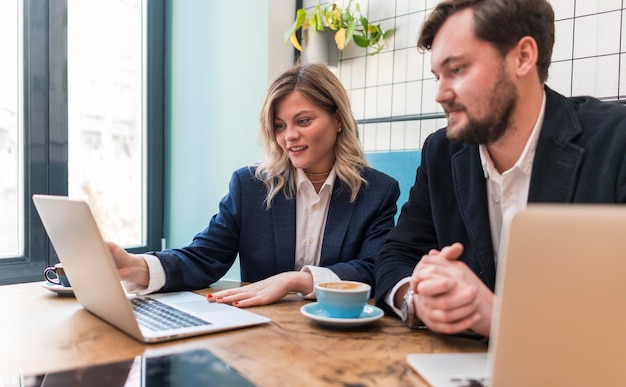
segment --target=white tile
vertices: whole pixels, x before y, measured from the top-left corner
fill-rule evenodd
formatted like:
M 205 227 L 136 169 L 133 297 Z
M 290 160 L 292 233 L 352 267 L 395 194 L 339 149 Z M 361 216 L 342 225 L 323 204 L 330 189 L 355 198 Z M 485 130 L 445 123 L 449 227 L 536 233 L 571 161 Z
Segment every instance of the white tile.
M 407 37 L 407 47 L 414 48 L 416 49 L 417 45 L 417 41 L 422 24 L 426 16 L 426 12 L 419 12 L 415 13 L 409 14 L 408 22 Z
M 351 86 L 352 89 L 363 88 L 365 87 L 365 81 L 366 57 L 359 57 L 361 58 L 356 58 L 352 60 Z
M 440 105 L 435 101 L 437 90 L 437 83 L 433 80 L 425 80 L 422 85 L 423 88 L 422 99 L 421 113 L 424 114 L 440 112 L 441 110 Z
M 394 52 L 384 52 L 377 55 L 378 65 L 377 85 L 384 85 L 391 84 L 393 81 L 394 56 Z
M 377 116 L 376 112 L 377 110 L 378 97 L 377 94 L 377 88 L 371 87 L 365 89 L 365 100 L 364 107 L 363 118 L 376 118 Z
M 422 148 L 424 142 L 428 136 L 441 128 L 446 127 L 447 123 L 446 119 L 437 119 L 433 120 L 423 120 L 420 130 L 420 143 L 419 147 Z
M 307 9 L 315 7 L 321 1 L 315 0 L 303 0 L 302 4 L 303 8 Z
M 394 48 L 397 50 L 409 47 L 409 42 L 414 45 L 414 39 L 409 39 L 409 32 L 412 31 L 409 24 L 411 19 L 408 15 L 396 17 L 396 29 L 394 32 L 393 41 L 394 39 Z
M 585 15 L 609 11 L 618 10 L 622 8 L 622 0 L 606 0 L 598 1 L 586 0 L 582 1 L 576 1 L 576 5 L 575 12 L 576 16 L 580 16 Z
M 357 2 L 361 5 L 360 6 L 362 15 L 366 17 L 370 20 L 376 21 L 381 19 L 379 13 L 379 0 L 361 0 Z M 353 4 L 354 6 L 354 1 Z
M 423 80 L 424 76 L 424 65 L 430 70 L 430 62 L 426 60 L 431 57 L 429 55 L 421 54 L 415 49 L 410 49 L 410 47 L 407 51 L 407 68 L 406 77 L 407 81 Z M 432 77 L 431 71 L 427 71 L 430 76 Z
M 390 151 L 398 151 L 405 150 L 405 135 L 406 121 L 400 121 L 398 122 L 392 122 L 390 130 Z
M 422 148 L 422 142 L 420 134 L 420 129 L 423 121 L 412 120 L 414 121 L 407 121 L 405 126 L 404 145 L 404 150 L 416 150 Z
M 406 110 L 405 114 L 408 115 L 418 114 L 422 113 L 422 81 L 415 81 L 406 83 Z
M 395 1 L 383 0 L 370 0 L 369 3 L 368 16 L 368 20 L 377 22 L 382 20 L 387 19 L 393 18 L 396 14 L 396 6 Z
M 415 0 L 397 0 L 395 1 L 396 7 L 396 16 L 401 16 L 406 14 L 409 13 L 409 5 L 412 3 L 416 3 L 419 1 Z
M 341 59 L 343 59 L 364 58 L 367 53 L 366 49 L 358 46 L 353 42 L 355 41 L 351 41 L 345 46 L 344 50 L 341 51 Z
M 432 70 L 431 57 L 431 51 L 427 51 L 423 53 L 420 53 L 416 54 L 422 58 L 422 60 L 421 67 L 420 67 L 422 79 L 427 80 L 433 80 L 435 79 L 434 75 L 431 70 Z
M 425 5 L 426 9 L 431 9 L 435 7 L 440 1 L 441 0 L 426 0 Z
M 590 56 L 612 54 L 619 52 L 619 41 L 617 32 L 620 31 L 621 16 L 621 12 L 610 12 L 608 13 L 577 18 L 574 27 L 574 58 L 582 58 Z
M 356 119 L 360 119 L 364 118 L 365 108 L 365 89 L 356 89 L 349 91 L 349 95 L 352 107 L 353 114 Z
M 393 85 L 392 92 L 392 116 L 402 116 L 407 114 L 407 83 L 397 83 Z
M 363 147 L 365 152 L 372 151 L 376 151 L 376 131 L 375 124 L 366 124 L 362 126 L 362 131 Z
M 409 12 L 414 12 L 423 11 L 427 9 L 427 1 L 425 0 L 409 0 Z
M 555 42 L 552 55 L 552 61 L 558 61 L 572 58 L 573 52 L 572 34 L 573 34 L 574 23 L 573 19 L 567 19 L 555 23 Z
M 379 55 L 374 56 L 369 56 L 366 58 L 365 77 L 365 87 L 375 87 L 378 83 L 378 71 Z
M 375 112 L 376 112 L 376 117 L 390 117 L 392 109 L 392 85 L 383 85 L 375 88 L 375 93 L 377 96 L 377 100 Z
M 393 54 L 393 75 L 392 82 L 397 83 L 406 82 L 407 78 L 407 66 L 408 62 L 407 55 L 408 53 L 406 49 L 402 50 L 396 50 Z
M 574 7 L 577 0 L 551 0 L 550 2 L 553 8 L 555 16 L 555 20 L 560 20 L 568 18 L 574 18 Z
M 377 123 L 376 126 L 376 140 L 375 151 L 390 151 L 390 123 Z
M 341 60 L 338 67 L 339 69 L 338 76 L 345 88 L 348 90 L 352 89 L 353 60 Z
M 621 52 L 626 52 L 626 28 L 624 27 L 622 27 L 621 32 Z M 623 10 L 622 12 L 622 20 L 625 21 L 626 21 L 626 14 Z
M 620 74 L 619 91 L 620 99 L 626 99 L 626 97 L 622 97 L 626 95 L 626 54 L 622 54 L 621 56 L 620 65 Z
M 359 142 L 364 150 L 364 151 L 368 151 L 365 149 L 364 140 L 365 135 L 364 133 L 363 126 L 361 125 L 359 125 L 358 130 L 358 134 Z
M 445 118 L 440 118 L 435 120 L 434 130 L 433 132 L 442 128 L 445 128 L 447 125 L 447 118 L 443 117 Z
M 598 57 L 576 60 L 573 63 L 573 76 L 572 95 L 589 95 L 599 97 L 615 97 L 618 91 L 619 61 L 619 55 L 611 55 L 613 56 Z
M 553 62 L 550 67 L 548 79 L 546 83 L 549 87 L 558 92 L 566 96 L 571 96 L 572 72 L 572 63 L 571 59 L 566 61 L 558 62 Z

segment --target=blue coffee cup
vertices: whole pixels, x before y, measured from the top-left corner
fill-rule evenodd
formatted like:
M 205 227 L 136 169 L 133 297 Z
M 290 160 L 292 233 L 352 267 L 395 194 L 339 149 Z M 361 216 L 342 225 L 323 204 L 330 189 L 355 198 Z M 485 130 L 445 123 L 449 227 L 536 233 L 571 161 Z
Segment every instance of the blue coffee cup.
M 315 286 L 317 302 L 319 306 L 329 317 L 336 318 L 355 318 L 359 317 L 369 300 L 371 289 L 370 285 L 364 283 L 353 281 L 334 281 L 328 282 L 320 283 Z

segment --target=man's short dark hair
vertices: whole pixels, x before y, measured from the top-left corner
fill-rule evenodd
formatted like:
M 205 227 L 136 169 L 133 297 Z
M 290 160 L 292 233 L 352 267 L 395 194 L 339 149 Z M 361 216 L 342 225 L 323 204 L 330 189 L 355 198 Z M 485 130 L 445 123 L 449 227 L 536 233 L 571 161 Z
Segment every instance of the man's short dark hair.
M 477 38 L 492 43 L 504 57 L 524 36 L 530 36 L 537 42 L 538 50 L 537 69 L 542 82 L 547 81 L 554 40 L 554 13 L 550 4 L 545 0 L 444 0 L 439 3 L 427 18 L 422 26 L 417 45 L 418 49 L 422 51 L 430 50 L 434 39 L 440 28 L 451 15 L 461 10 L 469 8 L 473 10 L 475 23 L 474 32 Z

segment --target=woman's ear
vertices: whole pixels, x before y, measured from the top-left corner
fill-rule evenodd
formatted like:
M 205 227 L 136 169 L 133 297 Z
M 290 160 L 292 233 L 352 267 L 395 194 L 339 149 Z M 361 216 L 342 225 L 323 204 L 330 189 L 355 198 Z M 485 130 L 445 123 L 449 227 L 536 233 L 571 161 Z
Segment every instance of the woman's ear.
M 337 133 L 339 133 L 342 129 L 343 125 L 342 124 L 341 118 L 340 120 L 339 110 L 337 110 L 334 115 L 335 125 Z

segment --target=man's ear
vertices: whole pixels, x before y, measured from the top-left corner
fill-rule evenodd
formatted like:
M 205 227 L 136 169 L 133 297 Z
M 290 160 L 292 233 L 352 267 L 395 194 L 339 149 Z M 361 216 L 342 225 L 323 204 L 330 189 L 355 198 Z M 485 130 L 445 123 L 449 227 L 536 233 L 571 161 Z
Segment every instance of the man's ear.
M 516 54 L 516 63 L 515 70 L 517 76 L 522 77 L 527 76 L 531 72 L 537 70 L 538 47 L 536 42 L 531 36 L 525 36 L 519 40 L 514 50 Z

